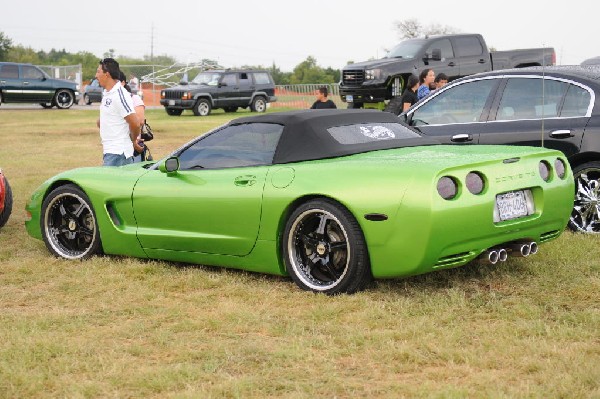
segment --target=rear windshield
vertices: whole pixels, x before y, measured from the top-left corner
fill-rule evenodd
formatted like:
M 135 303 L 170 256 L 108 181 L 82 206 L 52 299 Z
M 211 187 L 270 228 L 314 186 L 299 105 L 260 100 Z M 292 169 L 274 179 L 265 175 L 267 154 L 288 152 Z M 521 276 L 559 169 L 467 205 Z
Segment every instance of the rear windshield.
M 357 144 L 375 142 L 393 139 L 408 139 L 421 137 L 420 135 L 399 123 L 376 123 L 365 123 L 331 127 L 327 129 L 330 135 L 339 143 L 345 145 Z

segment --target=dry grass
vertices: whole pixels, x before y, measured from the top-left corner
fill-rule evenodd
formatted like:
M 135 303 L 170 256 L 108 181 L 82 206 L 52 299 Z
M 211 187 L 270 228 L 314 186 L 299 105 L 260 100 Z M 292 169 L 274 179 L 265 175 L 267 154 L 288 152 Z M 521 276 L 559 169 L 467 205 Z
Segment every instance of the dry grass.
M 96 110 L 0 110 L 0 165 L 9 177 L 15 196 L 15 209 L 8 224 L 0 232 L 0 398 L 59 397 L 251 398 L 280 397 L 292 398 L 507 397 L 547 398 L 551 397 L 600 398 L 600 248 L 598 238 L 566 233 L 559 240 L 541 246 L 539 255 L 526 259 L 514 259 L 494 267 L 477 264 L 402 280 L 379 281 L 372 289 L 352 296 L 329 297 L 302 292 L 289 279 L 215 268 L 115 257 L 98 257 L 85 262 L 70 262 L 52 258 L 41 242 L 28 237 L 23 226 L 25 201 L 34 189 L 49 176 L 72 167 L 101 164 L 101 149 L 95 125 Z M 148 119 L 157 134 L 150 147 L 157 158 L 193 137 L 227 120 L 231 115 L 216 113 L 204 119 L 191 116 L 169 117 L 161 110 L 148 110 Z

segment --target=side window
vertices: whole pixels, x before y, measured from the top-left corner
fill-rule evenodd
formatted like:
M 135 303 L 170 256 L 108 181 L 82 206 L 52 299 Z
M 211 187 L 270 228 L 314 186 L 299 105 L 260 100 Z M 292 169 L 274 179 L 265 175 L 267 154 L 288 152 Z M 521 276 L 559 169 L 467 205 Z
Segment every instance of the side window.
M 483 47 L 480 41 L 477 37 L 460 37 L 455 39 L 457 48 L 458 55 L 463 57 L 470 56 L 477 56 L 483 54 Z
M 18 79 L 19 75 L 18 74 L 18 66 L 16 65 L 3 65 L 1 66 L 0 67 L 0 78 L 13 79 Z
M 242 87 L 247 87 L 251 85 L 252 83 L 250 77 L 248 73 L 240 73 L 238 77 L 239 81 L 239 85 Z
M 44 76 L 42 72 L 38 69 L 32 66 L 22 66 L 23 79 L 34 79 L 41 80 Z
M 179 154 L 180 170 L 220 169 L 225 168 L 264 165 L 272 164 L 275 151 L 283 129 L 283 125 L 264 123 L 248 123 L 239 125 L 228 126 L 197 141 L 185 149 Z
M 430 45 L 426 51 L 426 54 L 431 57 L 433 49 L 441 49 L 441 54 L 442 60 L 447 59 L 454 58 L 454 52 L 451 43 L 449 39 L 445 39 L 441 40 L 437 40 Z
M 567 83 L 548 79 L 534 78 L 509 78 L 503 93 L 496 120 L 538 119 L 544 117 L 554 117 L 558 116 L 558 108 L 563 97 L 568 87 Z
M 268 73 L 264 72 L 256 72 L 258 73 L 254 73 L 254 79 L 256 84 L 270 84 L 271 82 Z
M 228 86 L 233 86 L 237 85 L 237 81 L 236 74 L 229 73 L 224 75 L 221 81 L 221 83 L 225 83 Z
M 462 123 L 478 122 L 480 118 L 490 94 L 496 83 L 494 79 L 487 79 L 477 81 L 469 82 L 455 86 L 439 94 L 431 99 L 422 106 L 416 109 L 412 116 L 413 124 L 417 126 L 422 125 Z
M 590 93 L 586 90 L 578 86 L 574 85 L 569 85 L 563 106 L 561 111 L 560 116 L 563 117 L 586 116 L 590 105 L 591 99 Z

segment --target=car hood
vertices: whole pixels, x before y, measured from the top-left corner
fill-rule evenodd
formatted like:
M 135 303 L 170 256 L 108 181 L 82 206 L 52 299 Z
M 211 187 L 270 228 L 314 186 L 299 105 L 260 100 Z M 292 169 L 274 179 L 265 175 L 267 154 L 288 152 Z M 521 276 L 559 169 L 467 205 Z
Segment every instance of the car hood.
M 384 68 L 390 65 L 395 65 L 393 66 L 397 68 L 404 64 L 407 65 L 412 66 L 415 60 L 411 59 L 390 58 L 383 58 L 385 59 L 380 59 L 351 64 L 348 65 L 343 68 L 345 70 L 368 69 L 379 68 Z

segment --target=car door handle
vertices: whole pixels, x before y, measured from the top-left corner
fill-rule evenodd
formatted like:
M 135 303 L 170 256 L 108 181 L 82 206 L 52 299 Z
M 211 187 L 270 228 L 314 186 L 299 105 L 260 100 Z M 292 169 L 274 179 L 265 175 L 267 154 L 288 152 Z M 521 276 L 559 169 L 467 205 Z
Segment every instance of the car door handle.
M 481 64 L 487 63 L 486 62 L 486 60 L 485 59 L 481 59 L 477 62 Z
M 453 67 L 456 65 L 454 62 L 450 62 L 449 64 L 448 62 L 448 66 Z
M 24 81 L 23 84 L 23 85 L 27 85 L 30 83 L 28 81 Z
M 234 184 L 237 186 L 251 186 L 255 184 L 256 182 L 256 176 L 252 175 L 244 175 L 240 176 L 237 176 L 234 180 Z
M 451 140 L 453 142 L 464 142 L 471 141 L 473 140 L 473 136 L 470 134 L 459 134 L 451 136 Z
M 557 130 L 553 131 L 550 133 L 550 137 L 555 138 L 567 138 L 572 137 L 575 135 L 568 129 L 565 129 L 561 130 Z

